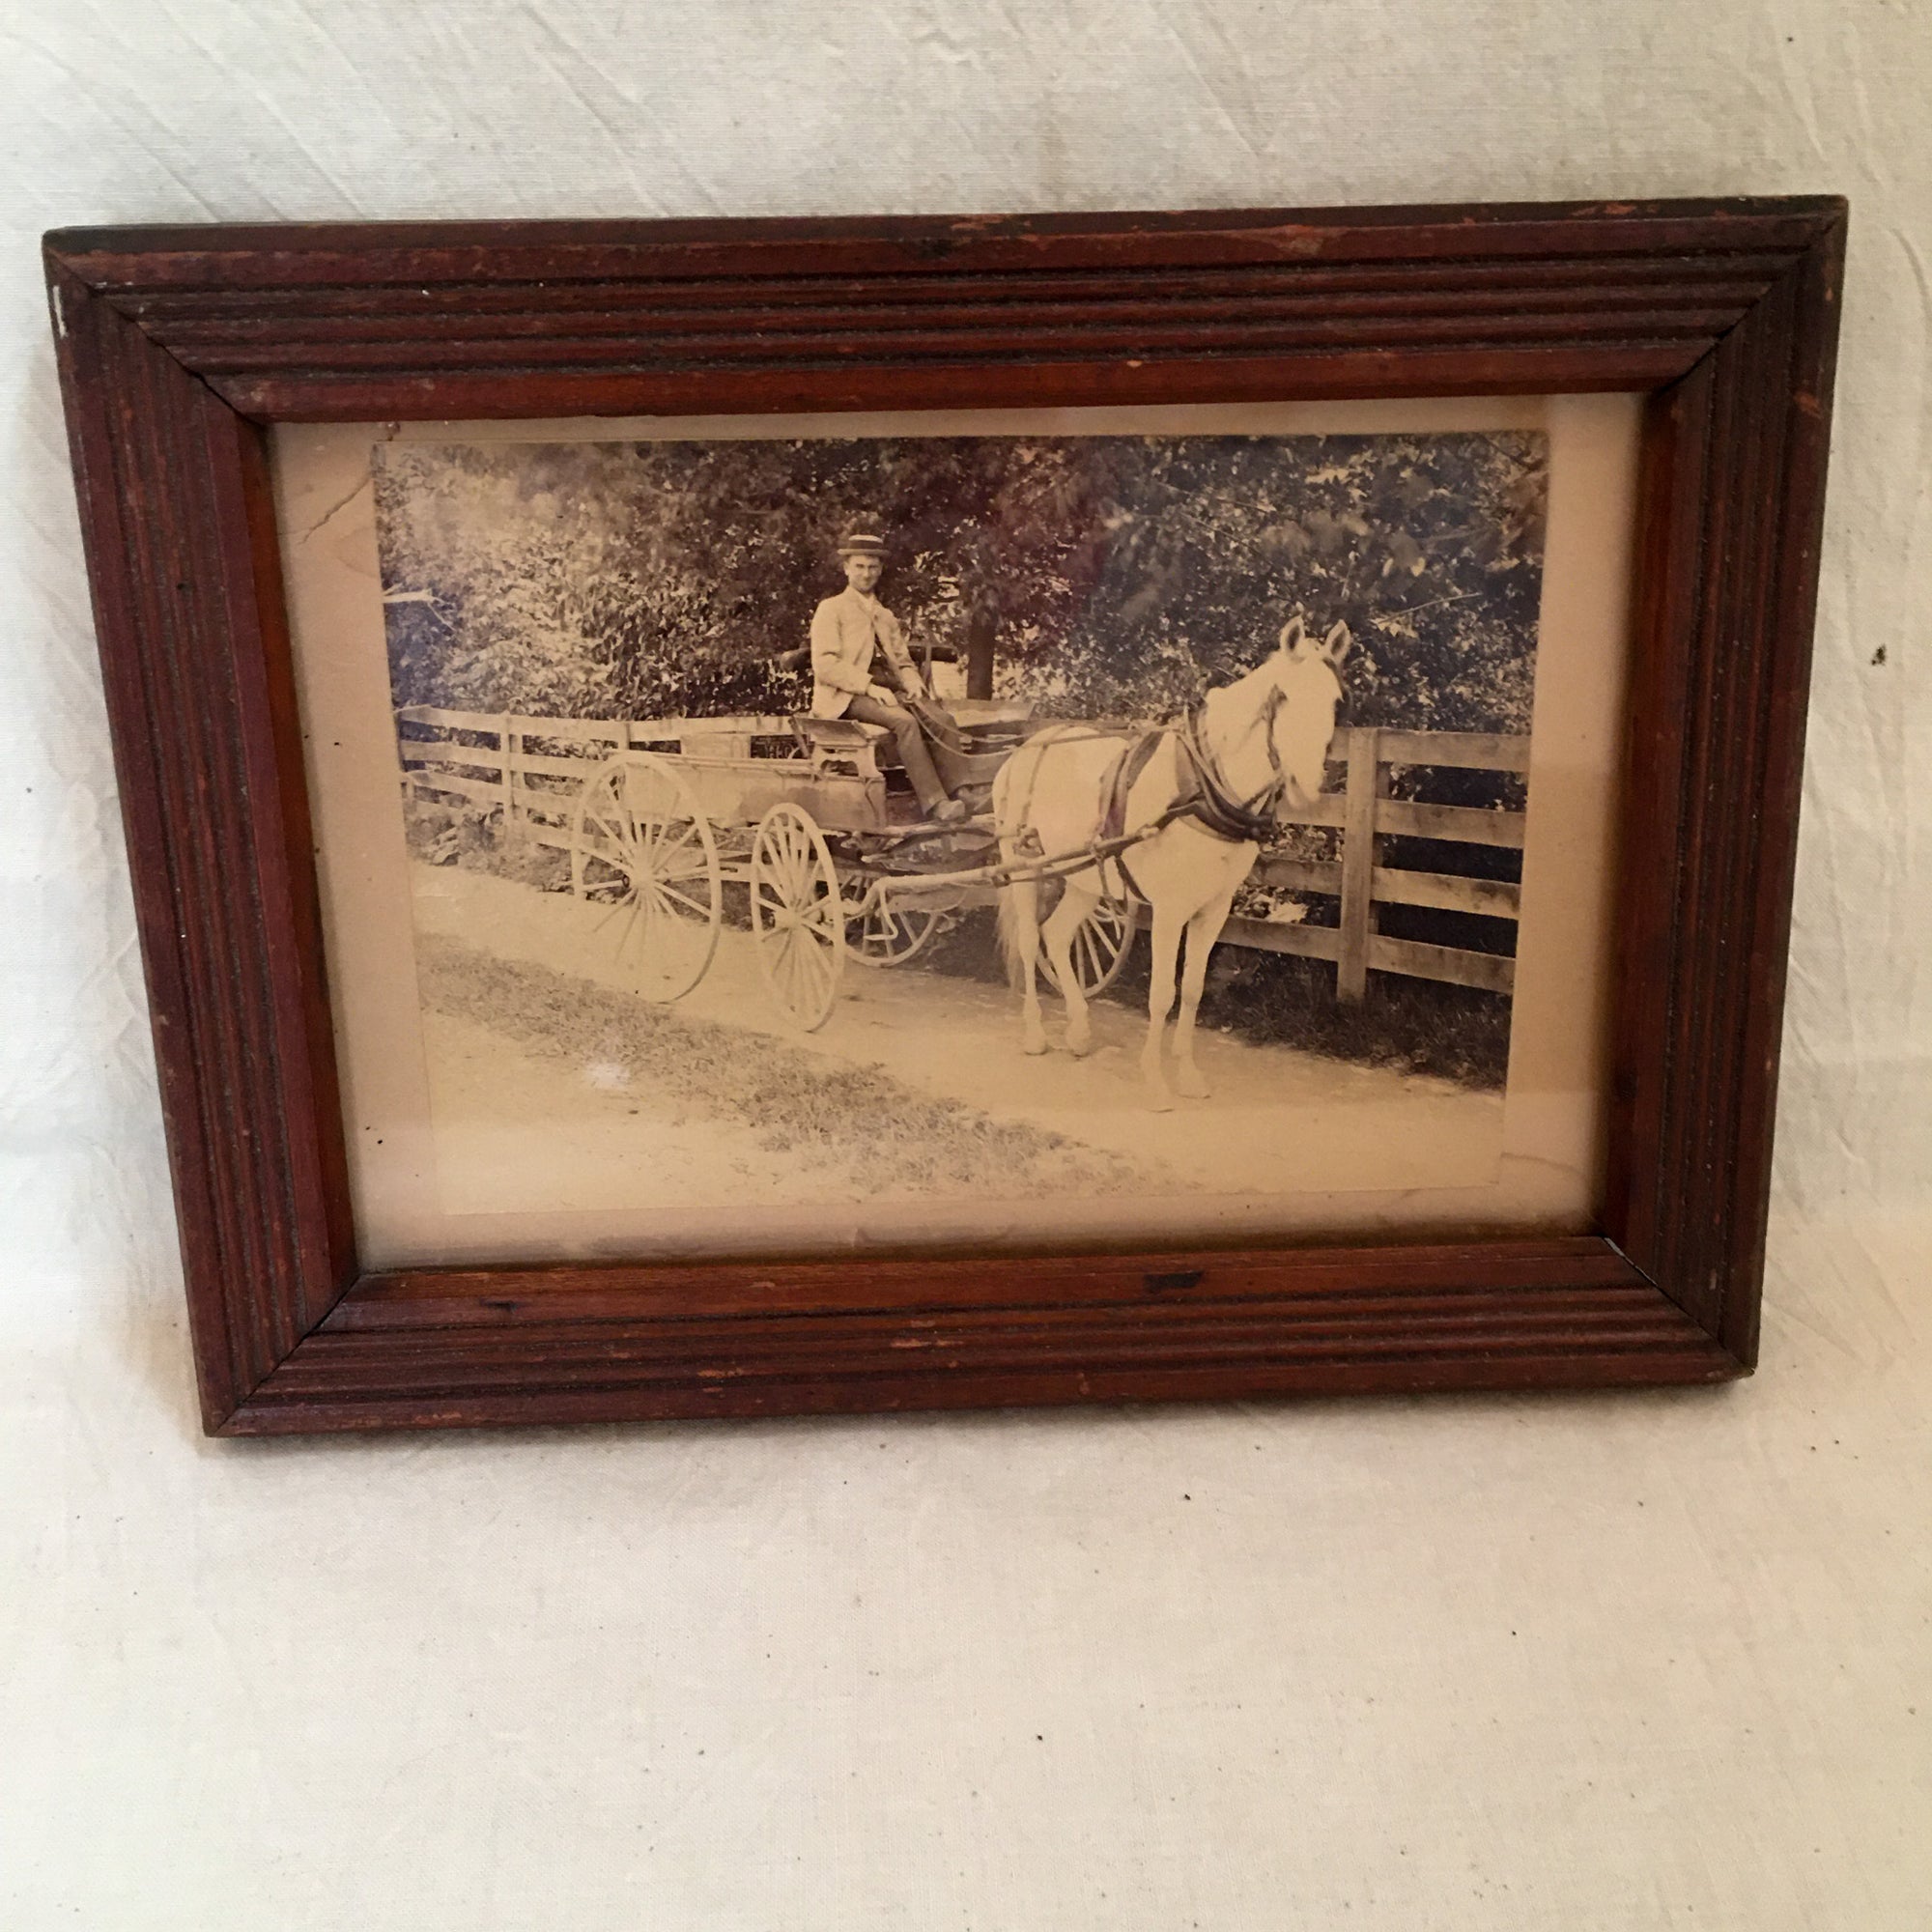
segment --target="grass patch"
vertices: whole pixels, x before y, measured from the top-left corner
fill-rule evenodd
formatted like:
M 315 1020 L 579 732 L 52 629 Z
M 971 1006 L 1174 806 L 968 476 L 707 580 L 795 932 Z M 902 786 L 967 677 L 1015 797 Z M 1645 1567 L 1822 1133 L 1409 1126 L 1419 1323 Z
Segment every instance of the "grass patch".
M 1476 1089 L 1500 1091 L 1506 1083 L 1512 1003 L 1505 995 L 1371 971 L 1363 1002 L 1346 1006 L 1335 999 L 1333 964 L 1316 959 L 1225 948 L 1212 960 L 1200 1013 L 1200 1024 L 1254 1040 L 1293 1046 L 1371 1066 L 1450 1079 Z
M 923 1094 L 877 1068 L 844 1065 L 777 1040 L 647 1004 L 616 989 L 527 962 L 501 959 L 441 935 L 420 934 L 417 956 L 423 1004 L 431 1010 L 486 1026 L 535 1056 L 581 1066 L 602 1064 L 626 1070 L 630 1090 L 709 1119 L 752 1128 L 761 1149 L 813 1165 L 876 1177 L 881 1193 L 1026 1195 L 1131 1190 L 1145 1181 L 1131 1162 L 1031 1123 L 1002 1120 L 962 1102 Z
M 571 861 L 568 852 L 526 837 L 503 838 L 500 814 L 483 815 L 417 798 L 405 800 L 406 847 L 413 860 L 489 873 L 547 892 L 569 892 L 571 885 Z

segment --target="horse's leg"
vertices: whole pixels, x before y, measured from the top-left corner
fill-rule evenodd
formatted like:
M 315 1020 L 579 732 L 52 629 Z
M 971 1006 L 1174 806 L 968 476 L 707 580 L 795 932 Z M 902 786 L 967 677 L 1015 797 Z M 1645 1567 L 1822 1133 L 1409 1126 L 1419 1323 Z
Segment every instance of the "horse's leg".
M 1072 939 L 1097 901 L 1079 880 L 1069 880 L 1059 902 L 1042 925 L 1041 937 L 1068 1013 L 1065 1045 L 1074 1056 L 1084 1056 L 1093 1049 L 1088 999 L 1080 985 L 1072 952 Z
M 1005 888 L 1005 907 L 1010 920 L 1011 959 L 1016 968 L 1023 1004 L 1022 1023 L 1023 1050 L 1029 1055 L 1041 1055 L 1048 1049 L 1037 981 L 1040 933 L 1038 918 L 1038 886 L 1034 878 L 1021 878 Z
M 1172 1098 L 1163 1065 L 1162 1048 L 1167 1020 L 1175 997 L 1178 955 L 1185 921 L 1169 903 L 1153 902 L 1151 935 L 1151 980 L 1149 1002 L 1149 1029 L 1141 1059 L 1149 1102 L 1158 1110 L 1172 1105 Z
M 1177 1089 L 1187 1098 L 1207 1098 L 1209 1091 L 1194 1058 L 1195 1023 L 1211 951 L 1225 925 L 1239 881 L 1193 915 L 1186 924 L 1184 964 L 1181 977 L 1180 1005 L 1173 1040 Z

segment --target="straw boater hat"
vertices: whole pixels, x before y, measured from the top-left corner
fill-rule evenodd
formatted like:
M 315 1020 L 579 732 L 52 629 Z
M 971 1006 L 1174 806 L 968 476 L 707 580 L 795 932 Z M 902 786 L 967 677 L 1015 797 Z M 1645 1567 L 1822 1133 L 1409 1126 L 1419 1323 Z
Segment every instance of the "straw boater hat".
M 884 539 L 869 526 L 858 526 L 848 530 L 839 541 L 837 554 L 841 558 L 854 554 L 867 555 L 883 559 L 885 553 Z

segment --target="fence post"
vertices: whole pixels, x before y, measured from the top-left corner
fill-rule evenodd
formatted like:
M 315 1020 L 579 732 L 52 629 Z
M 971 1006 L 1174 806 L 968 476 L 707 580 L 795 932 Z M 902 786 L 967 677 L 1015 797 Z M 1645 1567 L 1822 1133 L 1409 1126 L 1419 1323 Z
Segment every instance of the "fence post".
M 1369 940 L 1373 927 L 1373 876 L 1376 855 L 1376 810 L 1379 779 L 1378 733 L 1376 728 L 1355 727 L 1350 732 L 1340 907 L 1340 947 L 1337 968 L 1337 999 L 1346 1003 L 1358 1003 L 1365 997 Z
M 519 744 L 519 735 L 512 730 L 513 717 L 506 713 L 497 720 L 501 767 L 502 811 L 502 840 L 506 847 L 513 842 L 517 835 L 516 757 L 515 751 Z

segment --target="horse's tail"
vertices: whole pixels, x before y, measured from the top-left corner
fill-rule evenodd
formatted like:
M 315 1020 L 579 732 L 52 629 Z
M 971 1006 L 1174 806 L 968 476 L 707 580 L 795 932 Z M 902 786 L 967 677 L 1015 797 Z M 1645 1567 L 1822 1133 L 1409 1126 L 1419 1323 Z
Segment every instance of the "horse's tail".
M 990 799 L 995 831 L 999 838 L 1002 862 L 1010 863 L 1018 850 L 1023 825 L 1014 821 L 1024 817 L 1027 793 L 1022 792 L 1015 798 L 1015 773 L 1024 758 L 1038 755 L 1023 746 L 1000 766 L 994 780 Z M 1010 987 L 1015 991 L 1023 989 L 1025 965 L 1020 934 L 1019 886 L 1009 883 L 998 889 L 996 925 L 999 950 Z

